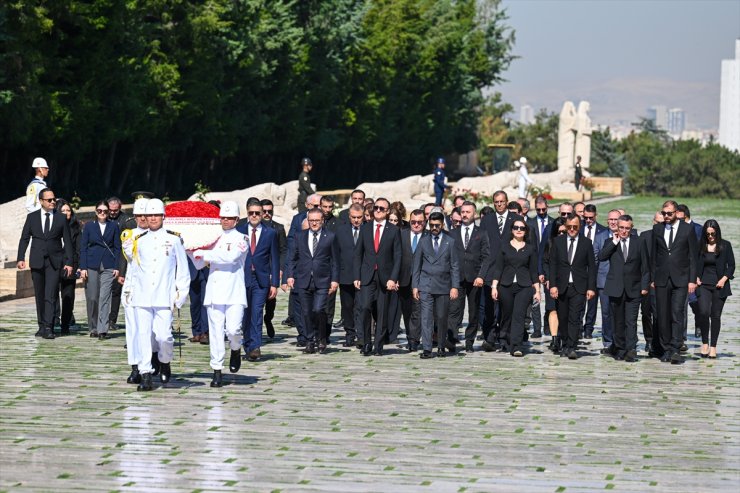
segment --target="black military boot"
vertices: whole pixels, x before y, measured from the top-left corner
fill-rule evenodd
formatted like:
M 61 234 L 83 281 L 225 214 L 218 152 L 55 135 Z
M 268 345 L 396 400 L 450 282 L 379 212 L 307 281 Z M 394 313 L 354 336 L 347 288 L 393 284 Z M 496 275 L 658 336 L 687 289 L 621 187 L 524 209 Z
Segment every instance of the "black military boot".
M 214 370 L 213 378 L 210 384 L 211 387 L 222 387 L 222 371 L 220 370 Z
M 152 382 L 152 373 L 141 374 L 141 381 L 137 387 L 137 391 L 150 391 L 153 389 Z
M 131 366 L 132 370 L 128 378 L 127 379 L 127 383 L 130 384 L 137 384 L 141 382 L 141 376 L 138 370 L 138 366 L 137 365 L 133 365 Z
M 171 370 L 170 363 L 160 363 L 160 380 L 162 384 L 166 384 L 170 381 L 171 377 Z
M 158 357 L 158 353 L 153 351 L 151 361 L 151 365 L 153 370 L 152 375 L 155 376 L 159 375 L 160 371 L 160 363 Z

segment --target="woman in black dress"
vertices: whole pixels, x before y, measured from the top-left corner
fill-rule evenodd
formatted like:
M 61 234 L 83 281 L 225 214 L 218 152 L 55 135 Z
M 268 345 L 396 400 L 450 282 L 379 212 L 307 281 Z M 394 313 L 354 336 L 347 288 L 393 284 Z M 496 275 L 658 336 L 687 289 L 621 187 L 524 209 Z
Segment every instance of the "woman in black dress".
M 704 223 L 700 242 L 699 259 L 697 264 L 698 306 L 697 320 L 701 331 L 702 343 L 700 353 L 701 357 L 708 357 L 713 359 L 717 357 L 717 345 L 721 322 L 721 315 L 726 299 L 731 293 L 729 280 L 733 278 L 735 266 L 733 251 L 730 243 L 722 239 L 720 226 L 716 220 L 710 219 Z
M 66 335 L 70 333 L 69 326 L 73 323 L 73 312 L 75 297 L 75 290 L 77 279 L 76 273 L 79 265 L 80 247 L 80 237 L 81 227 L 71 206 L 65 199 L 58 199 L 56 203 L 56 210 L 64 215 L 68 223 L 73 247 L 73 255 L 72 272 L 70 276 L 60 275 L 61 313 L 60 320 L 61 334 Z
M 511 355 L 517 357 L 523 356 L 524 352 L 523 342 L 525 329 L 524 325 L 526 314 L 532 303 L 533 299 L 540 301 L 538 271 L 538 252 L 534 245 L 527 243 L 529 228 L 524 220 L 518 219 L 511 223 L 512 239 L 507 243 L 503 244 L 493 269 L 492 295 L 493 299 L 500 300 L 502 317 L 501 324 L 502 339 L 508 340 L 508 349 Z

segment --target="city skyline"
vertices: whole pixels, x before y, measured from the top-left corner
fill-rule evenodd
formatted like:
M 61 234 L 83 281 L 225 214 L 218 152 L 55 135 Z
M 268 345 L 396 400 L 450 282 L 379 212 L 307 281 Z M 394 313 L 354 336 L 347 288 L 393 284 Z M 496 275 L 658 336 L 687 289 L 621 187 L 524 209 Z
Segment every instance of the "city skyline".
M 686 116 L 686 129 L 717 129 L 719 122 L 721 60 L 734 58 L 735 39 L 740 38 L 740 2 L 736 0 L 676 1 L 671 2 L 650 0 L 635 2 L 611 1 L 588 2 L 568 0 L 504 0 L 502 5 L 517 36 L 513 54 L 518 57 L 504 75 L 507 81 L 494 88 L 518 111 L 521 106 L 530 104 L 536 112 L 543 108 L 558 113 L 564 101 L 590 101 L 593 123 L 606 125 L 622 122 L 632 122 L 647 115 L 647 109 L 656 106 L 682 109 Z

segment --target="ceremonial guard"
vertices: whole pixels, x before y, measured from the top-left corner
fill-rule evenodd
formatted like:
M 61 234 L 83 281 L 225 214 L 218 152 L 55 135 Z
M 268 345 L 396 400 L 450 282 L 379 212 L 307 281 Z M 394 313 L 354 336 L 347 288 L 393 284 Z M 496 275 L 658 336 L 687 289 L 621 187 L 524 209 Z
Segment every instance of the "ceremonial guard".
M 163 385 L 170 381 L 171 375 L 170 363 L 172 359 L 174 342 L 171 330 L 173 310 L 181 308 L 186 301 L 189 290 L 190 277 L 185 250 L 181 239 L 178 234 L 162 228 L 164 217 L 164 203 L 158 199 L 150 199 L 145 209 L 149 230 L 137 236 L 133 246 L 142 275 L 132 277 L 132 305 L 135 309 L 137 328 L 135 337 L 139 358 L 138 369 L 141 375 L 141 382 L 137 389 L 147 391 L 152 389 L 152 356 L 151 337 L 152 331 L 159 346 L 160 378 Z
M 148 225 L 145 212 L 149 199 L 145 198 L 135 200 L 133 212 L 137 226 L 132 229 L 125 229 L 121 234 L 122 253 L 126 263 L 125 273 L 122 290 L 122 303 L 124 307 L 126 345 L 128 362 L 132 369 L 131 373 L 127 380 L 128 384 L 137 384 L 141 382 L 138 366 L 140 358 L 135 340 L 135 335 L 137 328 L 134 306 L 131 306 L 133 278 L 142 274 L 136 254 L 135 245 L 135 238 L 148 230 Z
M 35 174 L 34 178 L 27 187 L 26 192 L 26 202 L 25 207 L 29 213 L 39 210 L 41 208 L 41 204 L 39 200 L 39 192 L 47 187 L 45 180 L 49 172 L 49 168 L 45 158 L 38 157 L 33 160 L 32 164 Z
M 312 195 L 314 191 L 311 185 L 310 173 L 313 167 L 311 159 L 304 157 L 301 163 L 302 167 L 302 171 L 299 175 L 298 182 L 298 191 L 299 193 L 297 201 L 298 212 L 306 212 L 307 208 L 306 204 L 308 196 Z
M 192 254 L 192 259 L 196 269 L 202 269 L 208 262 L 210 269 L 203 304 L 207 309 L 210 345 L 210 364 L 214 372 L 210 387 L 222 387 L 222 371 L 225 354 L 224 334 L 228 337 L 231 349 L 229 369 L 231 373 L 236 373 L 241 367 L 241 332 L 243 315 L 246 307 L 246 289 L 244 281 L 244 267 L 249 246 L 245 235 L 235 229 L 239 216 L 239 207 L 235 201 L 224 201 L 220 208 L 220 217 L 223 233 L 211 248 L 195 250 Z

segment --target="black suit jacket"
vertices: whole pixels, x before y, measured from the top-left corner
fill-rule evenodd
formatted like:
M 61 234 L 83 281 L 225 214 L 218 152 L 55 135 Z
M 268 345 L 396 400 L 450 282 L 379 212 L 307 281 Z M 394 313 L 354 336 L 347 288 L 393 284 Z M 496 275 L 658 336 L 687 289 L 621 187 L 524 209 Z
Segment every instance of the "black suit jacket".
M 623 257 L 621 243 L 615 245 L 613 239 L 608 239 L 599 253 L 599 261 L 609 261 L 609 267 L 603 292 L 610 297 L 621 297 L 624 292 L 630 298 L 639 298 L 642 290 L 648 290 L 650 282 L 650 271 L 648 250 L 649 246 L 645 239 L 631 234 L 629 241 L 627 262 Z
M 414 254 L 411 247 L 411 238 L 412 232 L 407 229 L 401 229 L 401 248 L 402 254 L 401 267 L 399 277 L 399 286 L 406 287 L 411 285 Z M 422 230 L 417 245 L 417 251 L 422 238 L 430 233 L 426 230 Z
M 568 286 L 570 273 L 572 272 L 574 287 L 577 292 L 585 294 L 587 290 L 596 291 L 596 268 L 592 242 L 588 238 L 579 237 L 574 254 L 572 266 L 568 261 L 568 235 L 562 235 L 555 238 L 549 255 L 549 274 L 550 288 L 557 287 L 561 294 Z
M 335 233 L 339 251 L 339 283 L 346 285 L 351 284 L 355 281 L 354 272 L 354 260 L 355 246 L 352 231 L 352 226 L 349 222 L 343 224 L 339 224 Z M 358 233 L 358 243 L 359 241 L 359 231 Z
M 313 233 L 309 230 L 303 230 L 296 233 L 293 253 L 288 263 L 286 276 L 294 278 L 294 287 L 301 289 L 311 288 L 311 278 L 316 288 L 323 289 L 329 289 L 332 282 L 339 282 L 339 252 L 334 233 L 323 228 L 319 234 L 316 249 L 312 256 L 309 247 L 308 241 L 312 241 Z
M 461 282 L 465 281 L 471 283 L 478 277 L 485 279 L 488 273 L 492 259 L 490 251 L 490 240 L 488 234 L 477 226 L 473 225 L 470 235 L 467 249 L 464 248 L 464 243 L 463 239 L 465 225 L 461 226 L 451 231 L 450 235 L 454 242 L 453 247 L 456 251 L 458 260 L 460 264 L 460 274 Z
M 722 250 L 717 257 L 716 264 L 717 278 L 719 279 L 724 276 L 728 276 L 728 280 L 720 291 L 718 296 L 723 297 L 731 295 L 730 282 L 728 281 L 734 278 L 735 263 L 734 254 L 730 243 L 725 240 L 721 240 Z M 697 276 L 701 281 L 703 274 L 703 254 L 701 254 L 697 266 Z
M 360 280 L 362 285 L 368 285 L 372 280 L 376 264 L 379 281 L 384 285 L 389 280 L 398 281 L 400 272 L 401 260 L 401 241 L 399 228 L 387 221 L 382 232 L 377 255 L 374 249 L 375 220 L 361 225 L 360 233 L 355 251 L 354 270 L 355 280 Z
M 285 228 L 282 224 L 271 220 L 269 221 L 262 220 L 262 224 L 270 227 L 275 230 L 277 235 L 278 241 L 278 246 L 280 261 L 280 270 L 285 272 L 287 257 L 287 238 Z
M 651 265 L 651 277 L 654 281 L 656 287 L 664 287 L 670 279 L 675 286 L 681 287 L 686 286 L 690 282 L 696 282 L 698 250 L 696 235 L 692 227 L 683 221 L 678 220 L 674 225 L 675 230 L 672 247 L 669 252 L 664 236 L 665 224 L 656 224 L 653 228 L 653 238 L 650 257 Z
M 493 280 L 499 280 L 500 286 L 511 286 L 516 275 L 516 282 L 519 286 L 526 287 L 531 286 L 538 283 L 538 251 L 532 244 L 526 243 L 521 251 L 517 251 L 509 244 L 504 244 L 501 249 L 498 259 L 493 270 Z
M 41 209 L 28 214 L 24 225 L 19 243 L 17 258 L 23 260 L 30 241 L 32 238 L 29 265 L 31 269 L 40 269 L 44 267 L 44 259 L 48 258 L 53 268 L 57 270 L 64 266 L 72 266 L 74 254 L 73 245 L 68 222 L 64 214 L 55 212 L 50 230 L 47 234 L 43 234 L 44 210 Z
M 493 267 L 503 244 L 511 240 L 512 236 L 511 229 L 511 224 L 517 219 L 524 221 L 522 216 L 508 212 L 503 225 L 503 232 L 499 234 L 498 221 L 498 216 L 495 212 L 485 216 L 481 221 L 480 228 L 484 231 L 488 233 L 490 246 L 490 255 L 492 260 L 489 264 L 489 269 L 485 279 L 488 284 L 493 278 Z
M 539 216 L 534 216 L 536 217 L 526 219 L 530 230 L 529 233 L 528 242 L 539 248 L 542 241 L 542 235 L 540 229 L 540 220 Z M 549 227 L 553 220 L 555 219 L 548 215 L 546 224 L 545 233 L 549 232 Z

